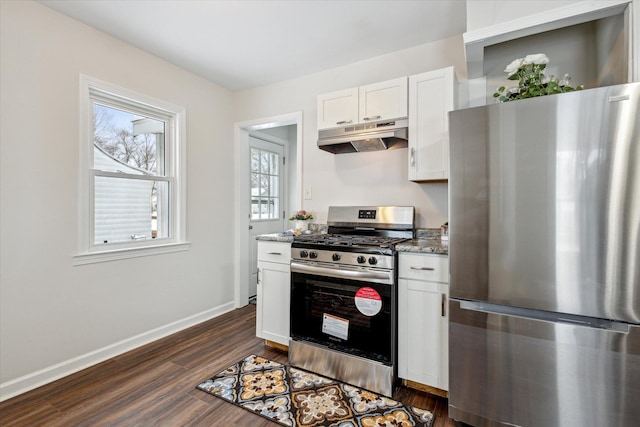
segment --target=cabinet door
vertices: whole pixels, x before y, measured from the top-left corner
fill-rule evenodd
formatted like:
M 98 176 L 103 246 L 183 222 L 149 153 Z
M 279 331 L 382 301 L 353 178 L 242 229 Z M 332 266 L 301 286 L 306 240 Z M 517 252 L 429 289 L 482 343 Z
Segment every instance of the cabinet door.
M 259 261 L 258 266 L 256 333 L 258 337 L 288 346 L 289 342 L 290 328 L 290 269 L 289 264 L 284 264 Z
M 438 283 L 406 279 L 399 279 L 398 314 L 398 371 L 399 377 L 437 388 L 442 388 L 441 375 L 443 362 L 442 341 L 442 307 L 443 297 Z
M 455 80 L 453 67 L 432 71 L 409 77 L 409 168 L 409 179 L 413 181 L 446 180 L 449 176 L 449 143 L 448 112 L 455 108 Z
M 389 119 L 394 119 L 407 117 L 408 105 L 407 77 L 400 78 L 368 85 L 359 87 L 359 122 L 362 123 L 372 122 Z
M 325 94 L 319 95 L 317 99 L 317 104 L 318 130 L 343 126 L 351 124 L 355 124 L 358 120 L 358 87 Z

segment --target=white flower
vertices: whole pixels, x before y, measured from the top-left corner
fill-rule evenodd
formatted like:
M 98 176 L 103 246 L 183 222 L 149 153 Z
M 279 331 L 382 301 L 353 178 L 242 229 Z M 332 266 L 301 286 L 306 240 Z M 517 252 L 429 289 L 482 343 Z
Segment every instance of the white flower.
M 561 80 L 559 81 L 559 85 L 561 86 L 565 86 L 569 85 L 569 82 L 571 78 L 569 75 L 570 74 L 565 74 Z
M 547 64 L 549 63 L 549 59 L 545 54 L 539 53 L 541 54 L 531 54 L 526 56 L 523 61 L 523 65 L 530 64 Z
M 509 64 L 504 71 L 505 72 L 510 76 L 516 73 L 520 67 L 523 63 L 523 58 L 518 58 L 520 59 L 516 59 Z

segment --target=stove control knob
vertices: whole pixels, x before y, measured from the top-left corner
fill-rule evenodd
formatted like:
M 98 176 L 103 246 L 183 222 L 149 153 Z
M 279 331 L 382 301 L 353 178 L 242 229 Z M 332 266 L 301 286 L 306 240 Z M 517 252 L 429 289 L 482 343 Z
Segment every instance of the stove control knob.
M 361 264 L 366 262 L 366 257 L 362 256 L 358 256 L 357 258 L 357 262 Z
M 369 264 L 373 265 L 377 264 L 377 258 L 374 257 L 370 257 L 368 260 Z
M 316 259 L 318 256 L 317 252 L 313 251 L 311 253 L 310 251 L 309 258 L 314 259 Z
M 300 257 L 303 258 L 307 258 L 308 256 L 308 252 L 305 250 L 301 250 L 299 254 Z
M 334 253 L 332 256 L 332 260 L 335 261 L 339 261 L 341 259 L 341 255 L 337 253 Z

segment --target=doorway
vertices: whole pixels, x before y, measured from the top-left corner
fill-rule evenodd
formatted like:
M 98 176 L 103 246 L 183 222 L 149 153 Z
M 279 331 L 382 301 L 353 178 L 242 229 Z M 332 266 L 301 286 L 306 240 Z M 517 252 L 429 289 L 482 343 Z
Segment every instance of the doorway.
M 234 298 L 236 307 L 242 307 L 248 304 L 250 296 L 255 294 L 257 263 L 257 243 L 254 237 L 259 234 L 266 234 L 284 231 L 289 225 L 287 219 L 290 213 L 298 209 L 302 199 L 302 186 L 301 182 L 302 170 L 302 112 L 287 114 L 235 124 L 234 150 L 235 164 L 235 208 L 237 221 L 235 227 L 235 263 Z M 252 179 L 273 180 L 273 174 L 267 173 L 258 178 L 252 175 L 251 162 L 252 148 L 257 149 L 254 154 L 263 154 L 265 159 L 274 159 L 273 154 L 277 152 L 276 146 L 282 146 L 285 165 L 283 169 L 282 188 L 273 192 L 269 185 L 252 187 Z M 269 172 L 269 169 L 259 166 L 258 169 Z M 271 213 L 274 218 L 267 218 Z
M 286 226 L 287 187 L 287 163 L 289 140 L 250 131 L 249 143 L 249 157 L 250 189 L 248 196 L 251 200 L 250 208 L 249 237 L 248 245 L 250 254 L 249 261 L 249 299 L 250 301 L 257 295 L 257 243 L 256 236 L 263 234 L 270 234 L 284 231 Z

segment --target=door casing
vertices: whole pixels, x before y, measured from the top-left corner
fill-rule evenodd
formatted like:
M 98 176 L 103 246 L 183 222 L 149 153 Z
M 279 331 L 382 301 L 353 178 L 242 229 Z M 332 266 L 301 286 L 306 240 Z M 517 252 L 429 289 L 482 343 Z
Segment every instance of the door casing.
M 246 196 L 249 192 L 249 164 L 247 160 L 249 156 L 249 132 L 275 127 L 293 125 L 297 125 L 296 138 L 296 171 L 290 169 L 289 173 L 294 175 L 291 180 L 295 188 L 289 202 L 291 206 L 301 206 L 302 198 L 302 186 L 303 128 L 302 111 L 280 115 L 236 123 L 234 127 L 235 201 L 234 211 L 236 220 L 234 230 L 235 237 L 234 260 L 234 300 L 236 308 L 242 307 L 248 304 L 249 294 L 248 282 L 249 278 L 249 251 L 247 247 L 249 236 L 249 225 L 250 199 Z

